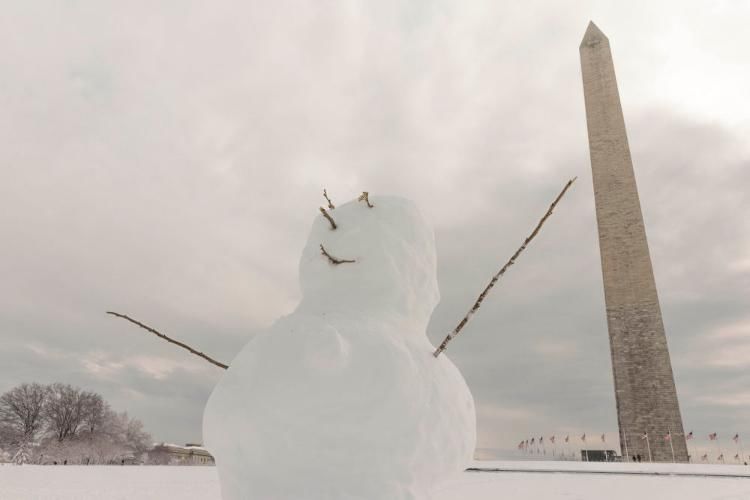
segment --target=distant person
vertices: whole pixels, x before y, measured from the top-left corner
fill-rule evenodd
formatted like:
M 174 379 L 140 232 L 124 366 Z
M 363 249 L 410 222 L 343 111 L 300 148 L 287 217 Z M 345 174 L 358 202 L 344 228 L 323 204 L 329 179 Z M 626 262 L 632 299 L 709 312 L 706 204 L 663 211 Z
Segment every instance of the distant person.
M 639 462 L 639 464 L 642 460 L 642 458 L 640 454 L 637 454 L 637 462 Z
M 63 463 L 63 465 L 67 465 L 67 459 L 65 459 Z
M 123 459 L 122 458 L 121 465 L 124 465 L 125 460 Z
M 632 462 L 637 462 L 637 460 L 636 455 L 633 455 L 632 460 Z

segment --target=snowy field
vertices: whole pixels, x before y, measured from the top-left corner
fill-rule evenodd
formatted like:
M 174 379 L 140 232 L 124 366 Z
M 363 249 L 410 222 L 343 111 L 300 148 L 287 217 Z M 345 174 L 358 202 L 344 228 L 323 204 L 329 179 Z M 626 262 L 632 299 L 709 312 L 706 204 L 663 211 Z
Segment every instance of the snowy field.
M 498 472 L 467 472 L 443 485 L 432 500 L 480 500 L 499 499 L 632 500 L 750 500 L 750 468 L 741 466 L 651 464 L 603 464 L 572 462 L 476 462 L 477 467 L 502 470 Z M 0 466 L 0 499 L 5 500 L 158 500 L 220 500 L 218 480 L 215 467 L 121 466 L 7 466 Z

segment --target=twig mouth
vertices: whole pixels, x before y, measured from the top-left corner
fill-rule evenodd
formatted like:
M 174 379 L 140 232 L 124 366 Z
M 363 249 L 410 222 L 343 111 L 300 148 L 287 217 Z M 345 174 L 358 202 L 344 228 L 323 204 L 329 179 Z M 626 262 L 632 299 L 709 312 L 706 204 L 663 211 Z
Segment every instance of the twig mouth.
M 321 254 L 327 258 L 331 264 L 337 265 L 345 263 L 355 263 L 356 261 L 352 259 L 341 259 L 334 257 L 328 253 L 324 246 L 320 243 Z

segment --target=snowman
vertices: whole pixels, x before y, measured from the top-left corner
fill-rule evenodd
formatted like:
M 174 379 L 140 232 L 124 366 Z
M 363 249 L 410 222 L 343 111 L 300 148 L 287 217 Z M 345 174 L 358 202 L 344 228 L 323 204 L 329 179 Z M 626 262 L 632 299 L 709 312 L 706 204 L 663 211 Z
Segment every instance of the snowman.
M 414 204 L 400 197 L 365 197 L 325 211 L 314 220 L 299 266 L 302 299 L 297 309 L 251 339 L 233 360 L 207 402 L 203 422 L 204 443 L 216 458 L 223 500 L 282 500 L 296 499 L 333 500 L 405 500 L 428 499 L 438 483 L 464 470 L 472 459 L 476 438 L 476 419 L 472 396 L 460 372 L 445 355 L 436 357 L 426 334 L 427 323 L 439 300 L 434 234 Z

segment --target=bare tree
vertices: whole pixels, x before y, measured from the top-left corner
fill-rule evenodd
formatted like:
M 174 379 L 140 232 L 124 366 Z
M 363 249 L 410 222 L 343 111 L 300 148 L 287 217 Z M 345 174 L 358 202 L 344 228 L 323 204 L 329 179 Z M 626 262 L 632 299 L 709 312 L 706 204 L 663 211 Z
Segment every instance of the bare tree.
M 59 442 L 61 442 L 68 438 L 75 436 L 84 421 L 85 409 L 88 402 L 92 397 L 92 393 L 85 392 L 80 389 L 67 384 L 55 383 L 50 386 L 49 391 L 49 397 L 44 412 L 50 431 L 53 432 Z
M 90 434 L 98 430 L 103 424 L 109 406 L 103 399 L 101 395 L 94 393 L 88 393 L 88 395 L 85 399 L 83 408 L 82 423 Z
M 127 412 L 115 413 L 101 395 L 66 384 L 57 383 L 47 386 L 35 383 L 20 385 L 0 396 L 0 445 L 4 450 L 0 454 L 17 463 L 49 463 L 90 464 L 119 463 L 124 459 L 139 458 L 151 447 L 151 436 L 144 431 L 142 422 L 128 416 Z
M 48 395 L 48 388 L 36 383 L 29 384 L 25 383 L 11 389 L 0 397 L 0 424 L 5 428 L 3 433 L 6 438 L 13 437 L 19 443 L 33 441 L 37 432 L 44 426 L 44 416 L 43 412 Z
M 60 441 L 60 432 L 51 428 L 47 437 L 40 442 L 39 452 L 45 456 L 44 461 L 61 463 L 65 461 L 69 464 L 98 464 L 119 463 L 124 459 L 139 459 L 151 446 L 151 436 L 143 430 L 143 425 L 139 420 L 129 417 L 127 412 L 114 412 L 105 401 L 102 407 L 102 415 L 92 426 L 84 420 L 75 434 L 69 434 Z

